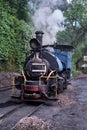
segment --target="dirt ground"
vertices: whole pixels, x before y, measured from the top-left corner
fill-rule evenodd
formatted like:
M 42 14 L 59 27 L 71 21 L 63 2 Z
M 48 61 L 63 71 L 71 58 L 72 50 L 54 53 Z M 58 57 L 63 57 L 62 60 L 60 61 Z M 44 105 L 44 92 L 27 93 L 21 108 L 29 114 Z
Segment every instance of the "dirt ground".
M 43 130 L 47 129 L 48 130 L 87 130 L 87 77 L 86 73 L 85 75 L 80 72 L 79 71 L 78 77 L 80 78 L 75 78 L 70 81 L 71 84 L 67 86 L 69 87 L 62 93 L 58 95 L 58 101 L 54 102 L 53 103 L 51 106 L 43 105 L 40 110 L 39 110 L 35 113 L 33 117 L 29 117 L 26 117 L 17 123 L 11 130 L 19 130 L 20 127 L 20 130 L 30 130 L 30 128 L 33 128 L 33 130 Z M 9 76 L 9 73 L 7 77 L 6 75 L 6 80 L 8 76 L 8 80 L 9 79 L 11 78 L 13 74 Z M 1 76 L 0 76 L 1 78 L 3 77 Z M 0 84 L 1 86 L 1 81 Z M 32 118 L 32 122 L 31 119 L 31 118 Z
M 40 123 L 40 120 L 44 121 L 53 127 L 52 130 L 87 130 L 87 75 L 85 75 L 81 73 L 82 74 L 78 74 L 78 76 L 79 78 L 72 79 L 71 82 L 71 83 L 66 90 L 62 93 L 58 95 L 59 100 L 58 101 L 53 103 L 53 106 L 44 106 L 38 111 L 37 111 L 35 115 L 37 119 Z M 32 124 L 30 124 L 31 118 L 32 117 L 26 117 L 16 124 L 13 130 L 17 129 L 18 130 L 21 123 L 21 130 L 30 130 L 30 126 L 31 128 L 34 124 L 35 126 L 33 130 L 45 130 L 44 128 L 40 129 L 40 125 L 36 128 L 37 124 L 35 124 L 35 118 L 32 119 Z M 26 119 L 27 121 L 27 122 L 25 121 Z
M 12 84 L 13 77 L 19 73 L 13 72 L 6 72 L 2 71 L 1 73 L 0 71 L 0 88 L 5 88 L 11 86 Z
M 43 125 L 42 129 L 40 129 L 41 122 L 45 122 L 45 127 L 47 123 L 49 127 L 52 126 L 51 130 L 82 130 L 87 130 L 87 78 L 78 78 L 80 79 L 75 79 L 71 81 L 71 85 L 68 86 L 67 90 L 66 90 L 62 93 L 58 95 L 59 100 L 56 102 L 54 102 L 52 106 L 46 106 L 44 105 L 40 110 L 35 113 L 35 118 L 32 117 L 32 124 L 31 121 L 31 117 L 26 117 L 21 120 L 16 124 L 12 130 L 19 130 L 19 128 L 21 128 L 20 130 L 30 130 L 30 128 L 33 128 L 33 130 L 45 130 Z M 37 128 L 37 122 L 35 125 L 35 121 L 36 117 L 39 125 L 38 126 Z M 48 127 L 47 130 L 50 130 Z

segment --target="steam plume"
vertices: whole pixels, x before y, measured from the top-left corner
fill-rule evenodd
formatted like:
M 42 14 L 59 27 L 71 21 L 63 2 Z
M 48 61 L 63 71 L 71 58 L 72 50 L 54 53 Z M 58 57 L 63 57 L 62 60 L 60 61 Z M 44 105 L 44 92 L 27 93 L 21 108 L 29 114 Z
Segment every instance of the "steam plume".
M 46 44 L 53 44 L 54 41 L 56 41 L 56 34 L 58 31 L 62 31 L 64 29 L 62 25 L 62 24 L 64 20 L 64 18 L 61 10 L 57 9 L 64 4 L 63 0 L 37 0 L 37 3 L 36 1 L 37 8 L 33 17 L 33 21 L 36 28 L 36 30 L 42 30 L 45 34 L 44 33 L 43 43 Z

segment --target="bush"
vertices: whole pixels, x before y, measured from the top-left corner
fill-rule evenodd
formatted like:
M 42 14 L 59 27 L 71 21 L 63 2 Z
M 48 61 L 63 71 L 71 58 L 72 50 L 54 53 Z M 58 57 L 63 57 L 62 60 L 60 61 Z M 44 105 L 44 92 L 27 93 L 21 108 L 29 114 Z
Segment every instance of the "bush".
M 29 41 L 32 36 L 33 29 L 32 29 L 31 25 L 30 25 L 23 20 L 24 19 L 19 19 L 19 17 L 17 15 L 17 9 L 14 5 L 13 7 L 11 2 L 9 5 L 9 1 L 7 1 L 1 0 L 0 4 L 0 8 L 2 11 L 0 13 L 1 20 L 0 23 L 0 70 L 6 69 L 9 70 L 16 70 L 14 69 L 20 70 L 21 67 L 25 59 L 25 57 L 28 50 L 28 54 L 29 52 Z M 16 6 L 19 6 L 16 4 L 20 4 L 16 1 L 14 1 Z M 23 7 L 24 9 L 24 6 Z

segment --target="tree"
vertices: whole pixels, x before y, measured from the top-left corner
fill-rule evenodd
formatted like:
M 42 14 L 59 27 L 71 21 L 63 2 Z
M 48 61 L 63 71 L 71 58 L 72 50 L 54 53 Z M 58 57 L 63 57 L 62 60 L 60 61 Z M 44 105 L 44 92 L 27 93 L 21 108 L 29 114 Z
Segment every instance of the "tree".
M 12 9 L 16 9 L 16 14 L 19 20 L 21 20 L 21 19 L 28 23 L 30 22 L 31 18 L 30 19 L 31 15 L 29 11 L 29 7 L 28 0 L 9 0 L 10 6 Z
M 1 19 L 0 24 L 0 63 L 1 63 L 0 67 L 1 71 L 3 69 L 14 70 L 15 68 L 19 70 L 19 69 L 24 61 L 25 59 L 26 51 L 30 52 L 29 51 L 29 49 L 27 50 L 25 49 L 29 47 L 28 42 L 29 44 L 29 41 L 32 36 L 33 29 L 31 25 L 28 24 L 24 18 L 24 17 L 20 19 L 19 20 L 18 12 L 17 14 L 18 10 L 17 8 L 16 10 L 16 6 L 19 4 L 17 0 L 14 0 L 13 2 L 16 2 L 14 3 L 10 3 L 12 2 L 11 0 L 6 0 L 4 3 L 4 0 L 1 0 L 0 5 L 0 11 L 1 9 L 0 15 Z M 4 67 L 3 65 L 4 63 Z M 24 9 L 24 6 L 23 7 Z
M 77 46 L 82 40 L 82 43 L 85 37 L 86 32 L 87 34 L 87 1 L 79 0 L 74 2 L 73 2 L 70 8 L 68 8 L 68 10 L 64 13 L 65 19 L 65 25 L 64 23 L 65 27 L 65 29 L 61 34 L 59 31 L 58 35 L 58 39 L 59 37 L 61 41 L 62 40 L 61 38 L 62 34 L 64 36 L 63 41 L 64 43 L 64 39 L 66 43 L 68 40 L 70 45 L 71 44 L 75 46 Z
M 87 38 L 86 40 L 87 34 L 87 1 L 83 0 L 78 0 L 76 1 L 77 0 L 73 1 L 71 5 L 66 11 L 67 12 L 64 12 L 65 21 L 64 26 L 65 26 L 65 30 L 63 32 L 59 32 L 57 33 L 57 37 L 58 41 L 59 41 L 64 44 L 74 45 L 73 46 L 75 47 L 75 51 L 73 57 L 73 64 L 75 64 L 82 58 L 83 54 L 83 49 L 86 48 L 87 48 Z

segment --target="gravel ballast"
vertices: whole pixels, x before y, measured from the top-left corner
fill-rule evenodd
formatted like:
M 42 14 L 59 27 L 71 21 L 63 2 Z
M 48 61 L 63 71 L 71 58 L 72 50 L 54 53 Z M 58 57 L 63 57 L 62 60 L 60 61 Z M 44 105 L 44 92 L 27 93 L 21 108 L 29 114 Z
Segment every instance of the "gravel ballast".
M 31 117 L 26 117 L 20 120 L 11 130 L 55 130 L 55 128 L 53 128 L 50 124 L 46 122 L 41 119 L 37 118 L 39 117 L 33 116 Z

